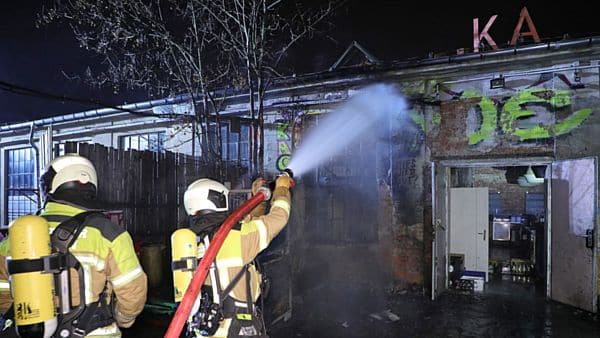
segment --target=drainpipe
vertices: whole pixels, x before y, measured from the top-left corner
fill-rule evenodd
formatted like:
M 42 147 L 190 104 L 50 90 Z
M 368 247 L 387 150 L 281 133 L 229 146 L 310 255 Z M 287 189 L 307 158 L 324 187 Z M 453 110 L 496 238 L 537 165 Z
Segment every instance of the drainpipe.
M 34 122 L 31 122 L 30 126 L 29 143 L 32 148 L 33 148 L 35 155 L 35 178 L 36 182 L 38 180 L 40 175 L 39 176 L 40 170 L 39 171 L 40 162 L 40 156 L 38 147 L 35 144 L 33 140 L 35 126 Z M 41 204 L 40 192 L 38 191 L 36 195 L 37 203 L 37 207 L 40 208 Z
M 46 134 L 46 142 L 44 152 L 44 167 L 45 167 L 53 160 L 54 156 L 53 134 L 53 125 L 51 124 L 47 127 Z
M 195 119 L 192 123 L 192 157 L 195 157 L 196 155 L 196 131 L 197 125 L 196 127 L 196 122 Z

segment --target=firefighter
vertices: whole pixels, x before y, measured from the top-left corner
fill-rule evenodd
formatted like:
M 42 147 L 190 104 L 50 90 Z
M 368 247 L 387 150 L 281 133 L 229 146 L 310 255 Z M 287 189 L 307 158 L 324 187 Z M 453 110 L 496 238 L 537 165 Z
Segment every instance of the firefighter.
M 256 256 L 268 246 L 272 239 L 280 233 L 287 223 L 290 215 L 290 189 L 293 184 L 292 178 L 285 173 L 277 178 L 271 201 L 269 213 L 265 214 L 266 202 L 259 204 L 236 226 L 231 230 L 217 254 L 214 265 L 209 272 L 204 289 L 210 291 L 204 293 L 200 307 L 195 317 L 195 322 L 188 321 L 187 331 L 189 336 L 238 337 L 266 337 L 266 332 L 262 316 L 255 302 L 261 294 L 262 277 L 254 263 Z M 190 184 L 184 195 L 185 212 L 190 216 L 190 227 L 200 238 L 198 250 L 200 257 L 210 242 L 210 238 L 218 227 L 226 218 L 229 205 L 228 196 L 229 191 L 222 183 L 209 179 L 200 179 Z M 261 177 L 253 181 L 252 190 L 254 195 L 266 183 Z M 178 244 L 172 241 L 174 248 Z
M 70 276 L 71 302 L 75 306 L 79 305 L 80 293 L 84 293 L 85 309 L 79 318 L 90 322 L 85 327 L 86 337 L 122 337 L 119 327 L 128 328 L 133 324 L 136 317 L 143 309 L 147 294 L 147 278 L 139 263 L 129 233 L 99 213 L 94 213 L 95 217 L 87 217 L 81 223 L 82 230 L 68 250 L 83 267 L 84 289 L 79 289 L 79 276 L 73 272 Z M 53 160 L 40 179 L 40 187 L 44 197 L 44 206 L 40 214 L 48 223 L 50 234 L 62 222 L 86 211 L 98 210 L 95 206 L 98 185 L 95 168 L 89 160 L 76 154 L 67 154 Z M 13 239 L 8 236 L 0 245 L 0 275 L 0 310 L 5 314 L 12 301 L 9 291 L 6 257 L 10 255 L 8 242 Z

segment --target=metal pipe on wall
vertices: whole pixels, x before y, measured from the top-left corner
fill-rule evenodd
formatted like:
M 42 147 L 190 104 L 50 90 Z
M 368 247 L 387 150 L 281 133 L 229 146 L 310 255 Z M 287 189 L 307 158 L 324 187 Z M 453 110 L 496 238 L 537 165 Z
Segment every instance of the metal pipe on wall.
M 29 143 L 33 150 L 34 150 L 35 156 L 35 179 L 37 180 L 40 176 L 40 170 L 39 168 L 41 164 L 40 162 L 40 158 L 39 149 L 35 144 L 33 138 L 35 129 L 35 125 L 32 121 L 30 124 Z M 37 192 L 36 197 L 37 208 L 41 208 L 41 200 L 40 191 Z

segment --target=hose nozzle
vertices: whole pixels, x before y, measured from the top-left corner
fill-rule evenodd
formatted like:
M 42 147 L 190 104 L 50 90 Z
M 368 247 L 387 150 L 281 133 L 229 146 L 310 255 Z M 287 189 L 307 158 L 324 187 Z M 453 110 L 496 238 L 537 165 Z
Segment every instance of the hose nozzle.
M 276 187 L 276 185 L 277 177 L 284 176 L 284 175 L 288 177 L 292 178 L 290 188 L 293 188 L 295 185 L 295 183 L 293 179 L 293 173 L 291 169 L 287 168 L 286 169 L 280 172 L 280 174 L 267 184 L 266 187 L 267 187 L 272 191 L 274 191 Z
M 293 171 L 289 168 L 287 168 L 283 170 L 282 174 L 286 174 L 291 178 L 295 177 L 294 176 Z

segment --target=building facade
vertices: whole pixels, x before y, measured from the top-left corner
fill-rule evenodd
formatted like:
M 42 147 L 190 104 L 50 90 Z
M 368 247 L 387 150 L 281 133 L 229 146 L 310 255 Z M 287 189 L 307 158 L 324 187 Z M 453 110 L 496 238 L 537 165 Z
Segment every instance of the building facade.
M 293 266 L 296 274 L 304 276 L 318 275 L 327 270 L 328 280 L 374 284 L 382 287 L 415 285 L 435 296 L 449 286 L 448 262 L 452 250 L 450 189 L 461 187 L 489 187 L 489 203 L 512 214 L 525 214 L 529 194 L 541 199 L 547 210 L 551 207 L 552 172 L 558 172 L 557 161 L 576 159 L 594 159 L 600 152 L 600 140 L 596 136 L 600 119 L 600 38 L 559 41 L 485 52 L 386 64 L 341 68 L 334 71 L 278 80 L 267 93 L 265 104 L 264 170 L 272 175 L 283 169 L 312 128 L 318 128 L 320 120 L 366 85 L 377 83 L 396 84 L 409 103 L 409 109 L 390 118 L 350 146 L 332 156 L 299 179 L 294 195 L 294 212 L 287 235 L 287 249 L 295 252 Z M 37 180 L 40 170 L 66 141 L 94 143 L 114 148 L 172 152 L 201 157 L 192 125 L 172 116 L 193 114 L 193 107 L 183 98 L 128 105 L 127 109 L 155 114 L 140 116 L 113 110 L 91 111 L 0 127 L 0 143 L 2 224 L 6 227 L 13 218 L 37 210 Z M 248 166 L 251 140 L 247 101 L 244 95 L 230 98 L 221 114 L 225 122 L 221 128 L 223 159 L 240 167 Z M 586 235 L 572 230 L 573 241 L 593 242 L 592 247 L 573 253 L 572 260 L 585 260 L 587 279 L 581 281 L 587 292 L 575 306 L 595 311 L 598 283 L 598 242 L 596 215 L 598 174 L 595 169 L 589 180 L 593 202 L 592 218 L 582 230 L 594 230 Z M 563 220 L 547 211 L 544 215 L 544 273 L 549 297 L 560 300 L 564 297 L 552 287 L 562 285 L 569 274 L 570 261 L 562 262 L 556 250 L 571 250 L 570 244 L 554 240 L 565 236 L 555 234 L 549 219 Z M 532 166 L 548 168 L 542 177 L 546 183 L 528 186 L 523 178 L 509 181 L 507 171 Z M 567 214 L 572 229 L 580 219 L 572 220 Z M 306 289 L 317 283 L 307 278 Z M 492 240 L 484 233 L 482 240 Z

